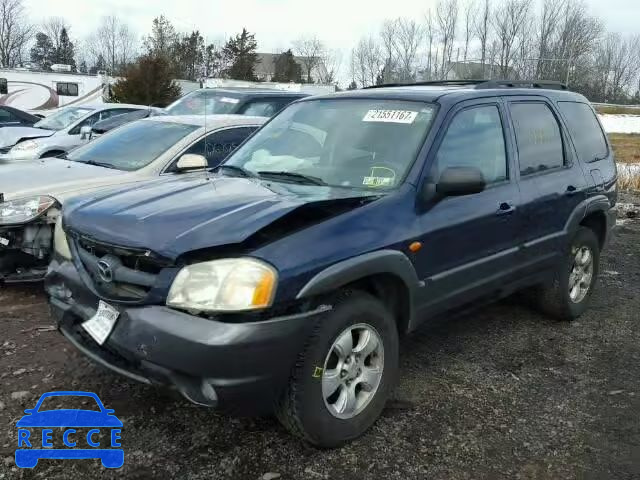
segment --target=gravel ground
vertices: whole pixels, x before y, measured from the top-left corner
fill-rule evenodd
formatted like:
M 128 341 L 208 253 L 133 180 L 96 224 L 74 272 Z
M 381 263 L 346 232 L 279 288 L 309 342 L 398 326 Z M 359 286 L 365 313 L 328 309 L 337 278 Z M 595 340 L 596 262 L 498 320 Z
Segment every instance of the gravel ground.
M 78 478 L 291 479 L 376 478 L 395 479 L 520 479 L 640 479 L 640 219 L 620 221 L 615 239 L 603 259 L 602 274 L 590 311 L 578 321 L 568 325 L 551 321 L 511 299 L 440 326 L 425 329 L 403 341 L 401 381 L 394 399 L 369 434 L 340 450 L 318 451 L 289 436 L 273 418 L 229 418 L 190 404 L 166 390 L 136 384 L 89 363 L 51 329 L 45 299 L 39 287 L 0 287 L 0 478 Z M 103 469 L 98 461 L 41 461 L 33 471 L 16 469 L 13 458 L 17 442 L 16 422 L 25 408 L 31 408 L 40 394 L 54 390 L 93 390 L 123 422 L 124 468 L 115 471 Z M 640 199 L 627 197 L 623 201 L 640 203 Z

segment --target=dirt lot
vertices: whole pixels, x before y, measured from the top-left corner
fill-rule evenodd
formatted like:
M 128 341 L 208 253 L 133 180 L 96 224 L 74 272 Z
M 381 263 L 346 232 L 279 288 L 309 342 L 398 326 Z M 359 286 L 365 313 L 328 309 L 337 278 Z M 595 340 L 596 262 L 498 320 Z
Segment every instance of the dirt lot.
M 0 289 L 0 478 L 173 478 L 196 479 L 240 478 L 325 479 L 339 478 L 520 479 L 640 479 L 640 220 L 629 220 L 618 228 L 615 240 L 603 259 L 601 279 L 590 312 L 573 324 L 558 324 L 509 300 L 441 326 L 424 330 L 403 341 L 401 384 L 383 417 L 365 437 L 340 450 L 318 451 L 291 437 L 272 418 L 228 418 L 190 404 L 169 392 L 133 383 L 89 363 L 72 349 L 50 326 L 45 299 L 38 286 Z M 120 471 L 107 471 L 96 461 L 41 461 L 34 470 L 18 470 L 12 461 L 17 442 L 15 423 L 25 408 L 31 408 L 41 393 L 54 390 L 94 390 L 124 423 L 125 466 Z

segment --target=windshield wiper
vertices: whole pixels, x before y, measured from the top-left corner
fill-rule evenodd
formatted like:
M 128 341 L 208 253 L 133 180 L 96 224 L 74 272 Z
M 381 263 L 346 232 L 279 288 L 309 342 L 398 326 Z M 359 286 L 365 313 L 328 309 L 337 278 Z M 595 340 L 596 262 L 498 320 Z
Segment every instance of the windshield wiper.
M 88 165 L 98 166 L 111 169 L 116 169 L 120 170 L 117 167 L 112 164 L 104 162 L 99 162 L 91 160 L 85 162 L 81 162 L 79 163 L 84 163 Z
M 298 183 L 303 184 L 309 185 L 326 186 L 328 185 L 325 181 L 320 178 L 299 173 L 294 172 L 280 171 L 259 171 L 258 175 L 262 177 L 278 177 Z
M 242 176 L 248 178 L 255 177 L 255 175 L 247 170 L 241 167 L 235 165 L 227 164 L 222 164 L 215 168 L 214 171 L 219 171 L 223 169 L 231 170 L 232 171 L 236 173 L 238 173 Z

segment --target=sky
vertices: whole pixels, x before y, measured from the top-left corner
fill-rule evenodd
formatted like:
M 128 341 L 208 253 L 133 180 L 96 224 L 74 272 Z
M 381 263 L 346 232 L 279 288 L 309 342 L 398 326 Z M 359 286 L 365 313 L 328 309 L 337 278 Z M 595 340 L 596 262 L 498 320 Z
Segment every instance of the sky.
M 256 35 L 260 52 L 275 52 L 291 47 L 292 41 L 304 35 L 314 35 L 323 40 L 330 48 L 341 50 L 344 56 L 363 35 L 376 33 L 384 20 L 401 16 L 422 20 L 428 7 L 435 5 L 436 0 L 321 0 L 315 2 L 300 0 L 59 0 L 24 0 L 28 15 L 32 22 L 38 24 L 46 17 L 63 16 L 71 26 L 71 39 L 83 40 L 98 26 L 103 16 L 115 15 L 127 21 L 140 38 L 149 32 L 153 18 L 162 14 L 171 20 L 179 31 L 198 29 L 204 34 L 208 42 L 226 38 L 239 32 L 244 27 Z M 586 0 L 591 12 L 603 19 L 608 30 L 623 33 L 640 33 L 640 0 Z

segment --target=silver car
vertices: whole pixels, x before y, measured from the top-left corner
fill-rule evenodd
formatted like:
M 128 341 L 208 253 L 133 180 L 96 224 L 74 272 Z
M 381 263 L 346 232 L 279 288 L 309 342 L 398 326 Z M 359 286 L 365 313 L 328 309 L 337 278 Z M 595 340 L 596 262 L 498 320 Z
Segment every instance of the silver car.
M 91 126 L 96 122 L 119 115 L 149 108 L 144 106 L 124 104 L 103 104 L 95 106 L 80 106 L 63 108 L 31 126 L 23 126 L 7 127 L 0 129 L 0 164 L 50 157 L 54 157 L 64 154 L 89 141 L 91 136 Z
M 266 118 L 234 115 L 207 116 L 166 116 L 154 117 L 129 123 L 71 152 L 67 157 L 0 166 L 0 281 L 19 282 L 40 280 L 45 275 L 51 252 L 54 229 L 62 204 L 74 196 L 98 190 L 127 186 L 156 177 L 194 172 L 216 167 L 241 143 L 267 120 Z

